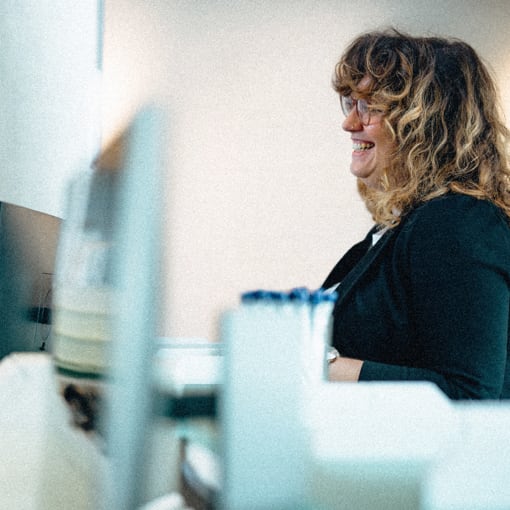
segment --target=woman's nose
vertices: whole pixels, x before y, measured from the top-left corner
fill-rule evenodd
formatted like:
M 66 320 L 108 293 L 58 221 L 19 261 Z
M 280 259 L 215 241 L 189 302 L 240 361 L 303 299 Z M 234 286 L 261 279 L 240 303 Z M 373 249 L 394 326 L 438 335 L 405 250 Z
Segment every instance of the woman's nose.
M 363 127 L 356 108 L 353 108 L 349 114 L 344 120 L 342 124 L 342 129 L 348 132 L 358 131 L 364 128 Z

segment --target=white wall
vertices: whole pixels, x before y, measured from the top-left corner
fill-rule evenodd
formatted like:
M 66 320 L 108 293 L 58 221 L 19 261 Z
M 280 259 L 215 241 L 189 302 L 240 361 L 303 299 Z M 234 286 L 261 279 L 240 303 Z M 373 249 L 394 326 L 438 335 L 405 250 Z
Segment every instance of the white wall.
M 341 254 L 367 230 L 371 222 L 355 192 L 355 183 L 349 172 L 350 149 L 347 135 L 342 132 L 338 99 L 329 85 L 335 63 L 347 43 L 361 31 L 391 25 L 414 33 L 443 34 L 461 37 L 471 43 L 493 65 L 501 84 L 507 114 L 510 119 L 510 5 L 507 0 L 493 1 L 465 0 L 363 1 L 355 2 L 316 0 L 290 1 L 238 1 L 106 0 L 103 99 L 103 129 L 105 142 L 119 130 L 142 103 L 153 98 L 167 109 L 171 133 L 167 187 L 168 218 L 165 224 L 166 279 L 161 334 L 217 338 L 217 321 L 220 313 L 237 302 L 240 291 L 256 288 L 287 288 L 300 285 L 317 287 Z
M 98 59 L 98 0 L 1 0 L 0 5 L 0 30 L 2 42 L 0 56 L 0 200 L 60 217 L 64 216 L 65 190 L 69 178 L 90 163 L 99 146 L 99 115 L 97 97 L 99 80 Z

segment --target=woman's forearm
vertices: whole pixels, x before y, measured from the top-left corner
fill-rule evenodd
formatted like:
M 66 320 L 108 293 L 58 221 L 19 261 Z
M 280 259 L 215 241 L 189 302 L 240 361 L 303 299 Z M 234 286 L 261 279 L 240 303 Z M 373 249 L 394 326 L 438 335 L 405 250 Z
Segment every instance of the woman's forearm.
M 329 364 L 328 369 L 330 381 L 358 381 L 363 363 L 361 360 L 351 358 L 339 357 Z

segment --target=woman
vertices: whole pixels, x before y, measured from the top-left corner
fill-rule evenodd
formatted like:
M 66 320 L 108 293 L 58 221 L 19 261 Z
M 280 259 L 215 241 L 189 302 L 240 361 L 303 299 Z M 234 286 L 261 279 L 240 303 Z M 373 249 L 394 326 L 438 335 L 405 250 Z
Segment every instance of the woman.
M 394 31 L 365 34 L 354 40 L 336 66 L 334 88 L 339 94 L 345 118 L 342 128 L 351 135 L 353 146 L 351 171 L 358 179 L 358 189 L 376 223 L 365 239 L 347 252 L 324 282 L 323 288 L 336 288 L 339 295 L 334 311 L 333 345 L 342 354 L 329 365 L 329 380 L 380 380 L 433 381 L 451 398 L 490 399 L 510 398 L 509 327 L 510 291 L 510 170 L 507 152 L 508 134 L 498 111 L 495 85 L 484 65 L 470 46 L 458 40 L 411 37 Z

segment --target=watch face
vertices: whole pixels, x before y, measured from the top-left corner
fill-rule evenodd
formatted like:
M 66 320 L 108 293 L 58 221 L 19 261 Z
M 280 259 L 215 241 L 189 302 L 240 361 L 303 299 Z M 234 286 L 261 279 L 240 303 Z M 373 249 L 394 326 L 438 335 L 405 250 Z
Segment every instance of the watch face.
M 331 363 L 341 356 L 337 349 L 331 346 L 329 347 L 328 348 L 327 355 L 327 359 L 328 363 Z

